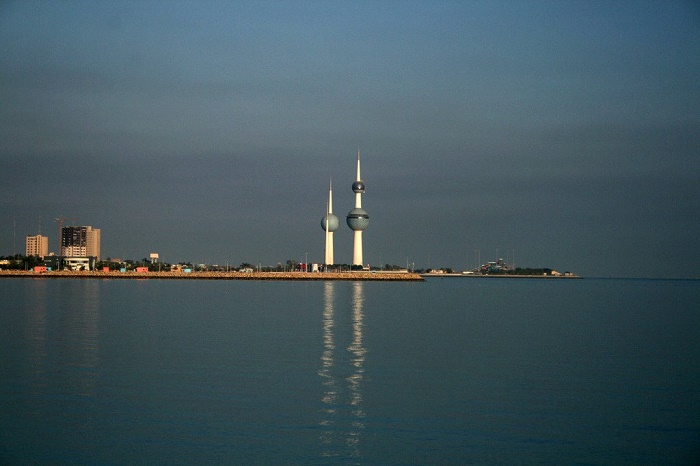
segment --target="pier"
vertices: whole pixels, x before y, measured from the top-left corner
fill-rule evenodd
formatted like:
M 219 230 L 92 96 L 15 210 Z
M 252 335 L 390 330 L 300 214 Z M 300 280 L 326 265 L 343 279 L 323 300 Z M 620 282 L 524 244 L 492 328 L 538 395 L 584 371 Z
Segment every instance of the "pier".
M 326 280 L 345 281 L 425 281 L 419 274 L 411 273 L 373 272 L 360 271 L 354 272 L 216 272 L 135 272 L 131 271 L 125 272 L 112 271 L 108 272 L 98 271 L 57 271 L 43 272 L 9 270 L 0 272 L 0 278 L 23 278 L 46 279 L 58 278 L 77 279 L 148 279 L 203 280 L 251 280 L 322 281 Z

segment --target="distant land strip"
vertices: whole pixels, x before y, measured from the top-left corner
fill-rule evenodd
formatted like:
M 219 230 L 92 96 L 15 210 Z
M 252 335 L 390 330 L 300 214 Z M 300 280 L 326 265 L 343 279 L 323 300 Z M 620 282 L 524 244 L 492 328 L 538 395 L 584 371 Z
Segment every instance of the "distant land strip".
M 189 273 L 179 272 L 117 272 L 81 271 L 59 271 L 43 272 L 8 270 L 0 272 L 0 278 L 31 278 L 40 279 L 61 278 L 84 279 L 145 279 L 228 280 L 285 280 L 292 281 L 296 280 L 309 281 L 337 280 L 354 281 L 424 281 L 423 277 L 415 273 L 367 272 L 342 272 L 338 273 L 328 272 L 193 272 Z
M 427 273 L 425 274 L 420 274 L 421 277 L 434 278 L 449 277 L 472 278 L 525 278 L 548 279 L 580 279 L 581 277 L 575 274 L 563 275 L 529 274 L 472 274 L 450 273 Z

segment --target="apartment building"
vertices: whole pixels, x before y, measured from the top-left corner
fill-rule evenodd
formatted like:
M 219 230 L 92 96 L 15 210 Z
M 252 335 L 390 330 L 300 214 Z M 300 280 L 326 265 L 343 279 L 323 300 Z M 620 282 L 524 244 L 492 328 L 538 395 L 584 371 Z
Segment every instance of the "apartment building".
M 26 256 L 37 256 L 42 257 L 48 256 L 48 237 L 40 235 L 33 236 L 26 236 Z
M 91 226 L 70 226 L 62 228 L 61 241 L 61 246 L 60 255 L 66 257 L 66 256 L 81 257 L 95 257 L 100 261 L 101 235 L 101 230 L 92 228 Z

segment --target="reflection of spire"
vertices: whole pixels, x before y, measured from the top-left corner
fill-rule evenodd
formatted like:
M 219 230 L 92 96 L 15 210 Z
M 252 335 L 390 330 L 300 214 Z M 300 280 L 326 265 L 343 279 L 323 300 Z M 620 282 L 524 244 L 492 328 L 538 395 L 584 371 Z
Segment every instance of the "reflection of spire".
M 336 412 L 337 394 L 337 386 L 335 378 L 330 371 L 334 365 L 333 353 L 335 348 L 333 332 L 334 322 L 334 309 L 333 305 L 334 297 L 334 289 L 335 283 L 327 280 L 324 284 L 323 336 L 322 369 L 318 372 L 322 379 L 324 394 L 322 399 L 324 418 L 320 421 L 320 425 L 325 429 L 321 436 L 321 441 L 323 449 L 323 456 L 333 456 L 329 449 L 332 450 L 333 434 L 332 426 L 334 423 L 333 419 Z
M 335 382 L 329 373 L 334 364 L 333 357 L 333 352 L 335 348 L 333 332 L 334 322 L 334 310 L 333 306 L 334 292 L 334 282 L 324 282 L 324 300 L 323 323 L 323 341 L 324 351 L 322 357 L 322 366 L 321 375 L 328 380 L 324 381 L 324 385 L 333 389 L 327 392 L 328 397 L 324 397 L 324 401 L 330 402 L 334 402 L 337 394 L 335 388 Z
M 363 281 L 354 281 L 353 286 L 353 337 L 352 344 L 347 348 L 352 356 L 352 365 L 354 369 L 353 373 L 347 379 L 350 392 L 353 420 L 352 424 L 353 428 L 349 433 L 348 443 L 353 449 L 352 454 L 356 457 L 360 456 L 359 452 L 360 430 L 364 428 L 364 420 L 365 414 L 362 408 L 362 388 L 361 384 L 364 378 L 364 363 L 366 351 L 363 345 L 363 337 L 364 317 L 363 308 L 364 302 Z
M 323 392 L 320 424 L 322 432 L 319 438 L 322 456 L 326 458 L 331 457 L 346 457 L 361 459 L 360 443 L 365 415 L 362 405 L 362 383 L 364 379 L 364 363 L 366 351 L 363 345 L 364 294 L 362 282 L 353 282 L 351 306 L 342 306 L 342 312 L 335 308 L 334 297 L 336 282 L 324 282 L 323 349 L 319 373 L 323 387 Z M 336 352 L 336 341 L 344 337 L 350 336 L 350 342 L 345 351 Z M 348 312 L 352 320 L 352 329 L 345 326 L 336 327 L 336 318 L 345 321 Z M 342 330 L 350 331 L 349 335 Z

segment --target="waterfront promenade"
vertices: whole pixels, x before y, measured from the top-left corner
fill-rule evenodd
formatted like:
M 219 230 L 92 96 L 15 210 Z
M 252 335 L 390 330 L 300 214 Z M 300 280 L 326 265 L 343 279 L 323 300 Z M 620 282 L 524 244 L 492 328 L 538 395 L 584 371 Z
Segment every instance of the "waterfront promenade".
M 93 271 L 61 271 L 41 272 L 14 270 L 0 270 L 0 278 L 23 278 L 46 279 L 58 278 L 79 279 L 166 279 L 205 280 L 293 280 L 312 281 L 335 280 L 358 281 L 421 281 L 425 280 L 418 274 L 412 273 L 370 272 L 342 272 L 338 273 L 326 272 L 193 272 L 189 273 L 179 272 L 123 272 L 113 271 L 109 272 Z

